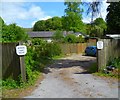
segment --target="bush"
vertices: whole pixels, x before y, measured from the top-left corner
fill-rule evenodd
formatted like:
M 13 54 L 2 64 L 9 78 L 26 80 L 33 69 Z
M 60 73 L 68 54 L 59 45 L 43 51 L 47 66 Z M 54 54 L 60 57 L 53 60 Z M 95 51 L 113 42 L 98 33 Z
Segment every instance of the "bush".
M 69 34 L 64 38 L 64 42 L 69 43 L 76 43 L 77 41 L 77 36 L 76 38 L 75 34 Z
M 52 37 L 55 42 L 63 42 L 64 37 L 62 32 L 58 30 L 58 31 L 55 32 Z
M 119 69 L 120 69 L 120 57 L 112 59 L 109 60 L 107 65 L 109 66 L 110 65 L 114 66 Z
M 78 42 L 76 43 L 84 43 L 85 41 L 85 40 L 80 34 L 79 38 L 78 36 L 76 41 Z
M 2 26 L 2 42 L 17 42 L 22 40 L 23 41 L 27 39 L 28 37 L 28 35 L 26 34 L 24 29 L 20 27 L 15 24 L 5 25 L 4 23 Z
M 21 78 L 21 76 L 19 76 L 19 80 L 18 81 L 12 80 L 14 79 L 9 79 L 5 80 L 2 82 L 4 87 L 11 88 L 17 88 L 25 86 L 31 84 L 29 85 L 33 84 L 38 77 L 45 67 L 45 66 L 51 62 L 53 56 L 60 55 L 61 51 L 59 47 L 56 43 L 47 43 L 46 41 L 39 39 L 33 39 L 32 41 L 33 45 L 27 47 L 27 55 L 26 53 L 25 57 L 26 73 L 27 83 L 24 83 Z
M 78 37 L 74 34 L 69 34 L 64 38 L 64 42 L 69 43 L 84 43 L 85 41 L 85 39 L 81 36 Z
M 46 65 L 50 63 L 52 59 L 53 56 L 60 55 L 61 51 L 59 46 L 55 43 L 47 43 L 46 41 L 39 39 L 33 39 L 32 42 L 32 46 L 30 46 L 28 47 L 28 51 L 26 57 L 25 56 L 26 60 L 27 74 L 27 78 L 31 80 L 35 77 L 33 77 L 33 72 L 37 73 L 38 72 L 42 72 L 45 66 Z

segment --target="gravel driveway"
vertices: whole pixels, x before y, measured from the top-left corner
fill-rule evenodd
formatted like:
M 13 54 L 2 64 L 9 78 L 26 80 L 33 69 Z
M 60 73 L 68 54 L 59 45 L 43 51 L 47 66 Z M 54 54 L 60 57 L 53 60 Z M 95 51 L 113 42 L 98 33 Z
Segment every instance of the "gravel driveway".
M 86 70 L 92 63 L 96 62 L 96 58 L 95 57 L 91 57 L 79 55 L 74 54 L 74 55 L 55 61 L 55 63 L 49 66 L 47 70 L 50 72 L 46 71 L 46 74 L 44 74 L 45 78 L 38 86 L 29 96 L 25 97 L 26 98 L 118 98 L 118 84 L 117 80 L 105 79 L 99 78 L 101 77 L 94 76 L 86 71 Z

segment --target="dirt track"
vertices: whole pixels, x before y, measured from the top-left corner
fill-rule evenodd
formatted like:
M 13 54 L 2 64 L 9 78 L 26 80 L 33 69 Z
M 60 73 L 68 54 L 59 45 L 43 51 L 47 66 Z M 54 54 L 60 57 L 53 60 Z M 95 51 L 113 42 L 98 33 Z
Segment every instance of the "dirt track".
M 118 98 L 118 84 L 117 80 L 102 79 L 102 78 L 94 76 L 86 71 L 86 70 L 92 63 L 96 62 L 96 58 L 95 57 L 91 57 L 79 55 L 75 55 L 74 53 L 74 55 L 55 61 L 55 63 L 49 66 L 47 70 L 45 75 L 45 79 L 39 84 L 36 90 L 32 92 L 32 94 L 24 98 Z

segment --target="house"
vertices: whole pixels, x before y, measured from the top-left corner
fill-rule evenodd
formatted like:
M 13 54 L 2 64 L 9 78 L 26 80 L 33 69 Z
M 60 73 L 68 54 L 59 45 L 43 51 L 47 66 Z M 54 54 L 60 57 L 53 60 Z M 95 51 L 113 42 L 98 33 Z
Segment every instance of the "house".
M 40 38 L 46 40 L 46 41 L 51 42 L 52 41 L 52 37 L 55 32 L 47 31 L 37 31 L 33 32 L 28 32 L 28 36 L 31 38 Z
M 27 32 L 29 37 L 32 38 L 40 38 L 45 40 L 49 42 L 53 41 L 52 40 L 52 37 L 55 32 L 56 31 L 34 31 L 30 32 Z M 74 33 L 73 31 L 68 31 L 70 32 L 63 31 L 63 35 L 64 37 L 69 34 L 75 34 L 78 38 L 78 36 L 82 35 L 83 38 L 90 37 L 82 33 L 78 32 Z

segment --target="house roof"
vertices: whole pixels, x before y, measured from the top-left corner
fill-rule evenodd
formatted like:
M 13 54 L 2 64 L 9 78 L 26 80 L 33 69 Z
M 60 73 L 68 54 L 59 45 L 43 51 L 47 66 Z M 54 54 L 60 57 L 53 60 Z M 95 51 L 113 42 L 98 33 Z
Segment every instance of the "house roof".
M 52 37 L 52 36 L 54 33 L 55 32 L 47 31 L 41 31 L 37 32 L 28 32 L 29 37 L 35 38 L 36 37 L 43 38 L 47 38 Z
M 118 34 L 106 34 L 106 36 L 116 39 L 120 39 L 120 35 Z
M 31 31 L 33 32 L 28 32 L 26 33 L 30 36 L 28 37 L 34 38 L 38 37 L 39 38 L 51 38 L 55 32 L 56 31 Z M 63 36 L 65 36 L 69 34 L 74 34 L 72 33 L 74 32 L 68 31 L 70 32 L 63 31 Z M 88 36 L 80 32 L 75 32 L 77 33 L 74 33 L 76 35 L 80 35 L 80 34 L 86 37 Z

